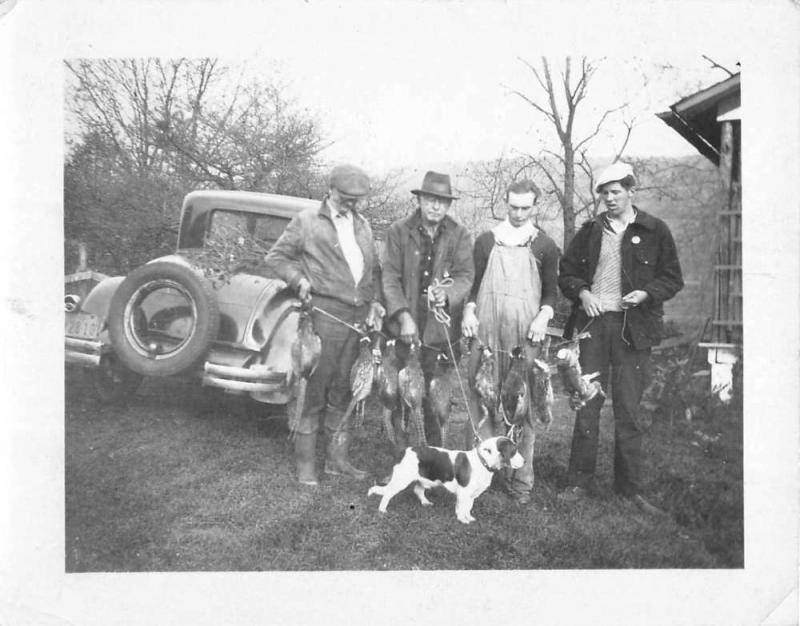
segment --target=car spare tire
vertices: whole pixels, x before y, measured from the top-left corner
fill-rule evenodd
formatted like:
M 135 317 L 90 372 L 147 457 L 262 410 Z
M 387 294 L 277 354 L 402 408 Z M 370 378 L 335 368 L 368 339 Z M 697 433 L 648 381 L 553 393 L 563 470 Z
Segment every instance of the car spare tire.
M 219 330 L 220 318 L 217 300 L 210 283 L 190 267 L 168 262 L 153 262 L 145 265 L 130 273 L 117 289 L 111 300 L 108 318 L 108 329 L 113 348 L 119 360 L 132 371 L 147 376 L 168 376 L 182 373 L 194 367 L 207 353 Z

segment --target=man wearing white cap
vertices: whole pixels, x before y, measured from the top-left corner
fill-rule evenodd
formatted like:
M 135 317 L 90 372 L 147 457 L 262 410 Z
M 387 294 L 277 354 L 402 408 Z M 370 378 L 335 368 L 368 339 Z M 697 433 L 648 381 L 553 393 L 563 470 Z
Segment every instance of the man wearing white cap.
M 600 384 L 605 391 L 611 379 L 615 427 L 614 490 L 649 515 L 663 513 L 641 496 L 641 455 L 642 431 L 638 417 L 639 403 L 646 384 L 651 348 L 660 342 L 663 329 L 663 302 L 673 297 L 683 287 L 682 272 L 672 236 L 665 222 L 633 206 L 636 178 L 630 165 L 618 161 L 605 170 L 597 180 L 596 189 L 607 210 L 584 224 L 575 235 L 560 262 L 559 286 L 563 294 L 574 303 L 565 331 L 566 339 L 586 329 L 591 336 L 580 342 L 580 363 L 584 373 L 598 372 Z M 604 398 L 598 395 L 577 411 L 567 478 L 568 487 L 561 495 L 563 500 L 574 501 L 591 493 L 597 457 L 600 413 Z

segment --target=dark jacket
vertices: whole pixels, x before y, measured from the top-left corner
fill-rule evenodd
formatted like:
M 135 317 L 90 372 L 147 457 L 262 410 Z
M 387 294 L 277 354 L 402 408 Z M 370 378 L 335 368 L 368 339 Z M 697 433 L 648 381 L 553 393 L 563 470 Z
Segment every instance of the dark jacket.
M 398 334 L 397 313 L 405 309 L 411 313 L 418 325 L 417 312 L 421 296 L 419 269 L 422 236 L 419 230 L 421 218 L 418 212 L 394 222 L 387 231 L 385 257 L 383 265 L 382 278 L 389 333 Z M 453 285 L 446 289 L 448 302 L 447 313 L 451 316 L 450 339 L 454 340 L 459 336 L 463 305 L 472 285 L 474 274 L 471 237 L 465 228 L 447 215 L 439 227 L 444 229 L 436 243 L 432 278 L 440 281 L 447 276 L 453 279 Z M 432 314 L 428 314 L 425 324 L 423 342 L 429 345 L 445 342 L 445 336 Z
M 641 305 L 626 311 L 626 334 L 636 349 L 643 349 L 659 344 L 663 333 L 663 302 L 673 297 L 683 286 L 682 274 L 674 241 L 667 225 L 660 219 L 636 208 L 637 214 L 635 219 L 627 228 L 622 239 L 621 249 L 622 273 L 622 295 L 636 289 L 646 291 L 649 296 Z M 592 220 L 586 222 L 574 236 L 560 262 L 559 286 L 564 296 L 573 302 L 573 309 L 565 329 L 565 337 L 571 338 L 580 304 L 579 293 L 584 288 L 590 288 L 598 262 L 605 216 L 603 212 Z
M 306 210 L 295 216 L 267 255 L 266 262 L 272 274 L 284 280 L 290 287 L 295 288 L 301 277 L 306 277 L 310 281 L 312 294 L 330 298 L 354 306 L 368 304 L 374 300 L 380 300 L 380 269 L 371 228 L 366 219 L 354 212 L 354 227 L 355 237 L 364 258 L 364 271 L 359 283 L 355 284 L 350 268 L 339 246 L 338 234 L 332 220 L 330 208 L 324 200 L 319 208 Z

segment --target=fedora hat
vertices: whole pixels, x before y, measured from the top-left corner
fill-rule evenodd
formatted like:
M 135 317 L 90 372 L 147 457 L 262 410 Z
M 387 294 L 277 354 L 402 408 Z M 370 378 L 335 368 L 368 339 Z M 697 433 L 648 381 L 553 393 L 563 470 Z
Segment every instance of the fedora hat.
M 422 184 L 420 188 L 411 190 L 411 193 L 416 195 L 425 194 L 453 200 L 459 198 L 452 194 L 451 184 L 449 175 L 439 173 L 432 171 L 428 171 L 425 175 Z

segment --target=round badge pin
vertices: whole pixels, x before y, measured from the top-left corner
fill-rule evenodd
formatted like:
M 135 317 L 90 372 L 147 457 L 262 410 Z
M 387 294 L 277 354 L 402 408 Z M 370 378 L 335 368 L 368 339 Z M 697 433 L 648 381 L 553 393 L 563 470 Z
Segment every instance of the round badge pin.
M 639 236 L 637 235 L 636 235 L 632 237 L 631 241 L 633 244 L 637 244 L 640 243 L 641 240 Z

